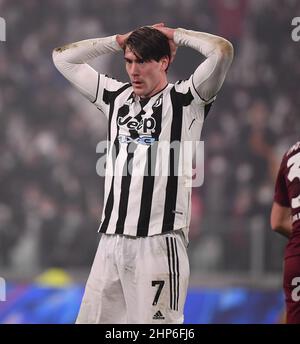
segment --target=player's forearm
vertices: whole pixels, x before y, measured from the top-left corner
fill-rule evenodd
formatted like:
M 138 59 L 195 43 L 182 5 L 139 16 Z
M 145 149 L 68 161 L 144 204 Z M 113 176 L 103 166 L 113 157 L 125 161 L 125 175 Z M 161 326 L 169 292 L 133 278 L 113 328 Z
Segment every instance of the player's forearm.
M 286 221 L 288 222 L 282 224 L 282 225 L 272 229 L 277 233 L 282 234 L 280 235 L 287 237 L 285 238 L 290 238 L 292 234 L 292 225 L 291 227 L 290 222 Z
M 104 54 L 117 52 L 121 50 L 121 46 L 117 43 L 116 36 L 108 36 L 110 37 L 91 39 L 85 40 L 73 43 L 54 49 L 53 54 L 55 58 L 63 59 L 65 62 L 77 64 L 81 64 L 86 62 L 99 56 Z
M 177 45 L 182 46 L 186 46 L 194 49 L 198 51 L 206 57 L 208 57 L 213 54 L 216 54 L 222 56 L 228 60 L 232 60 L 233 56 L 233 47 L 231 43 L 225 39 L 221 37 L 214 35 L 208 33 L 200 32 L 179 28 L 174 31 L 174 41 Z
M 270 219 L 271 228 L 276 232 L 288 238 L 290 238 L 290 237 L 292 233 L 293 227 L 291 215 L 291 208 L 287 206 L 282 206 L 277 200 L 273 202 Z
M 98 86 L 98 72 L 95 70 L 88 64 L 86 62 L 101 55 L 122 50 L 116 40 L 116 36 L 111 36 L 111 37 L 92 39 L 77 42 L 54 49 L 53 54 L 53 61 L 56 67 L 64 77 L 70 81 L 79 91 L 91 101 L 95 101 Z
M 271 216 L 271 224 L 272 228 L 275 232 L 280 234 L 288 238 L 290 238 L 291 237 L 293 228 L 292 223 L 290 212 L 288 213 L 284 213 L 284 216 L 280 217 L 275 217 L 275 215 Z
M 211 34 L 182 29 L 176 29 L 174 33 L 174 40 L 177 45 L 182 46 L 186 46 L 195 49 L 207 58 L 195 71 L 193 77 L 193 82 L 195 87 L 201 98 L 207 101 L 214 97 L 221 87 L 224 81 L 227 72 L 231 64 L 233 57 L 233 47 L 231 43 L 225 39 Z

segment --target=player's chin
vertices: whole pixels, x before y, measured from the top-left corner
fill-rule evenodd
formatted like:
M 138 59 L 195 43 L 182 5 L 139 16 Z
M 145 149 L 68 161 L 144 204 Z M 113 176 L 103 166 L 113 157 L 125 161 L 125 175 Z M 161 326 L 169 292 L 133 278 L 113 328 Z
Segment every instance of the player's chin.
M 140 87 L 135 87 L 133 88 L 135 93 L 135 94 L 141 97 L 145 96 L 145 92 L 146 93 L 144 89 Z

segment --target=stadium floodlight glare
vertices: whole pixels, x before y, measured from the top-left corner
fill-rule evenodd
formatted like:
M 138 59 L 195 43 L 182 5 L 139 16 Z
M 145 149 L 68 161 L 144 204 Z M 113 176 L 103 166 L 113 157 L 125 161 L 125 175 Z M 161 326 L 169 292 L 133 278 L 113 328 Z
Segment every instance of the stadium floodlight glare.
M 2 301 L 6 301 L 6 283 L 4 278 L 0 277 L 0 302 Z
M 6 41 L 6 22 L 4 18 L 0 17 L 0 41 Z

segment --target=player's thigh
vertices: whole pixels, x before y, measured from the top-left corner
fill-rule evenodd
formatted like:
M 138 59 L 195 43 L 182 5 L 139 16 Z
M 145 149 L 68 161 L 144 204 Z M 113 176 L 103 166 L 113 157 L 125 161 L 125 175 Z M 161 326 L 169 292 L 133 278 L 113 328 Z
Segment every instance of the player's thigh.
M 119 275 L 114 260 L 114 237 L 103 235 L 100 241 L 94 261 L 86 285 L 78 317 L 76 323 L 124 323 L 126 319 L 125 302 Z
M 187 291 L 189 276 L 189 265 L 185 242 L 183 236 L 177 232 L 170 234 L 152 237 L 147 239 L 139 250 L 137 257 L 138 265 L 135 276 L 137 282 L 134 295 L 130 296 L 135 298 L 134 309 L 129 312 L 132 322 L 153 323 L 183 323 L 183 312 Z
M 287 323 L 291 323 L 300 324 L 300 256 L 293 256 L 295 257 L 290 257 L 285 260 L 284 269 L 284 281 L 283 283 L 285 296 L 287 317 Z

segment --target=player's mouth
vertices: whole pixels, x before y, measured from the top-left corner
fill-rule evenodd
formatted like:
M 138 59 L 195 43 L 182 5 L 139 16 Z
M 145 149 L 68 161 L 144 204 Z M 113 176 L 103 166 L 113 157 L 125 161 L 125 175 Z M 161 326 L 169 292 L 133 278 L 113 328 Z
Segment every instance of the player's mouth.
M 143 83 L 144 82 L 138 81 L 132 81 L 132 85 L 135 87 L 141 87 Z

